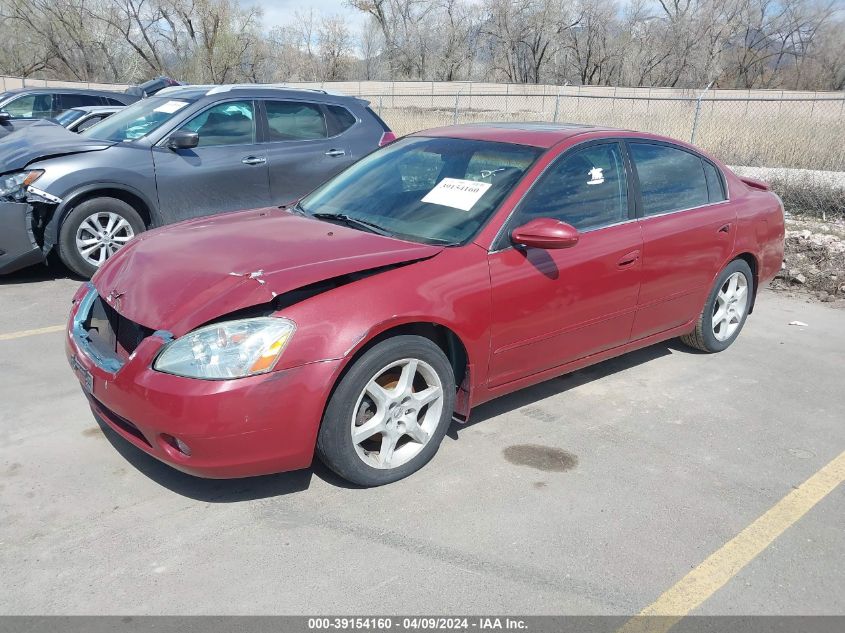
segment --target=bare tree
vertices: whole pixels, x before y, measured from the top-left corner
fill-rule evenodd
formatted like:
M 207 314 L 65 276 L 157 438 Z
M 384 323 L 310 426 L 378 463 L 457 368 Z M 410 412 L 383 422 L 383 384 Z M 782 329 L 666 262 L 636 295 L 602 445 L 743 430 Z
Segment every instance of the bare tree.
M 0 73 L 91 81 L 136 82 L 160 72 L 193 83 L 247 81 L 374 79 L 428 79 L 449 81 L 480 78 L 523 83 L 545 82 L 611 85 L 701 87 L 712 82 L 718 87 L 843 89 L 845 85 L 845 8 L 840 0 L 344 0 L 368 19 L 359 33 L 352 33 L 345 17 L 322 15 L 313 9 L 297 11 L 289 23 L 266 29 L 259 9 L 238 0 L 0 0 L 0 33 L 5 45 L 0 52 Z
M 351 34 L 344 19 L 338 15 L 322 17 L 317 30 L 317 39 L 319 51 L 321 80 L 332 81 L 343 79 L 347 76 L 347 69 L 350 64 L 353 51 L 353 43 Z

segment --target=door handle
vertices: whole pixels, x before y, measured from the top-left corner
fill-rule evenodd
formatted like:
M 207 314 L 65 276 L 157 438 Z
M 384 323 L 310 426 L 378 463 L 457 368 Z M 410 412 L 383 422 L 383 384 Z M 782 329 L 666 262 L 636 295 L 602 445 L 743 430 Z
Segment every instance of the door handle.
M 729 223 L 720 227 L 718 230 L 719 233 L 728 233 L 730 232 L 731 224 Z
M 344 156 L 346 152 L 344 151 L 346 150 L 336 149 L 332 149 L 326 152 L 325 151 L 325 155 L 331 157 L 337 157 Z
M 266 157 L 249 156 L 242 159 L 242 163 L 248 165 L 258 165 L 266 163 Z
M 623 256 L 618 260 L 617 265 L 620 268 L 627 268 L 635 264 L 638 260 L 640 256 L 640 250 L 636 250 L 631 252 L 630 252 Z

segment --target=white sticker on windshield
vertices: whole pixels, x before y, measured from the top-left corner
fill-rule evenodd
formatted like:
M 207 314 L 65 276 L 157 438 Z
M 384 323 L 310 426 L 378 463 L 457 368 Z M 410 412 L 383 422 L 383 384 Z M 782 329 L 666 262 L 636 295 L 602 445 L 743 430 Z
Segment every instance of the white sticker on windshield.
M 447 206 L 465 211 L 469 211 L 493 184 L 474 181 L 450 178 L 444 178 L 421 200 L 423 202 Z
M 591 185 L 601 184 L 605 181 L 603 173 L 603 168 L 593 167 L 589 172 L 590 179 L 586 184 Z
M 162 112 L 166 113 L 171 114 L 176 112 L 182 108 L 188 105 L 188 102 L 174 100 L 170 100 L 159 106 L 153 110 L 157 112 Z

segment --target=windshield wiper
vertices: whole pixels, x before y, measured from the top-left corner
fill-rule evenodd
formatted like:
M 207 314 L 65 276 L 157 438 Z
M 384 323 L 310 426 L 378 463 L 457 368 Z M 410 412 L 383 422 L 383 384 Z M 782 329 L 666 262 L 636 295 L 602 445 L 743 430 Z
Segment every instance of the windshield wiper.
M 356 227 L 373 233 L 385 236 L 394 236 L 391 232 L 377 224 L 361 219 L 344 214 L 321 212 L 311 213 L 312 217 L 325 220 L 341 222 L 350 226 Z
M 299 201 L 294 202 L 296 203 L 281 205 L 278 207 L 283 210 L 289 211 L 298 215 L 307 216 L 308 215 L 305 211 L 300 205 Z

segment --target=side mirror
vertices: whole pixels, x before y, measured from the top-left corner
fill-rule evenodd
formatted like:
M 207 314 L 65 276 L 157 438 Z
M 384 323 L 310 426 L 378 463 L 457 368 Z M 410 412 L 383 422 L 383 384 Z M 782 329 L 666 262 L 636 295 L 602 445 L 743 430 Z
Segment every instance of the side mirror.
M 0 122 L 4 122 L 8 121 L 12 118 L 11 114 L 6 111 L 2 110 L 0 110 Z
M 567 248 L 577 245 L 579 238 L 579 233 L 574 227 L 566 223 L 550 218 L 537 218 L 515 229 L 511 235 L 511 239 L 514 244 L 545 249 L 560 249 Z
M 169 137 L 167 144 L 167 147 L 174 150 L 181 149 L 191 149 L 197 147 L 199 143 L 199 137 L 198 133 L 184 130 L 178 130 Z

